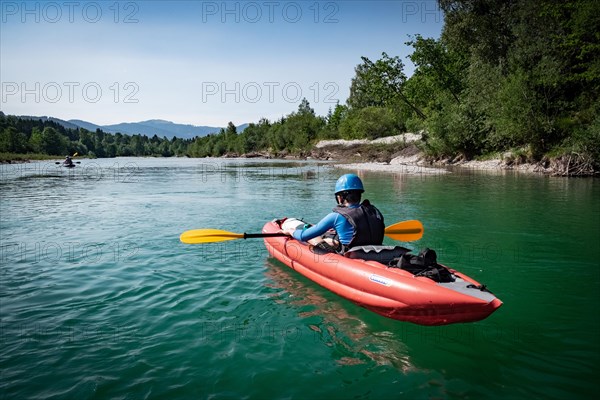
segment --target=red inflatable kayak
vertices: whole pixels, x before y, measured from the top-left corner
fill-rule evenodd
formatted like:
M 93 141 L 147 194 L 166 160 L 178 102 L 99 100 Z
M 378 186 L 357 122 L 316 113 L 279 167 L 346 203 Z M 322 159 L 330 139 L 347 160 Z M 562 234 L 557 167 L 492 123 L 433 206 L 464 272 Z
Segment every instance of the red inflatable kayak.
M 435 267 L 436 274 L 411 271 L 396 266 L 390 267 L 394 261 L 408 250 L 398 246 L 363 246 L 363 248 L 352 249 L 343 256 L 338 254 L 317 252 L 308 245 L 289 237 L 264 237 L 265 245 L 271 255 L 291 268 L 322 286 L 360 306 L 386 317 L 422 325 L 441 325 L 476 321 L 484 319 L 501 306 L 502 302 L 482 285 L 464 274 L 439 264 Z M 281 230 L 280 221 L 276 220 L 265 224 L 262 233 L 275 233 Z M 440 279 L 440 272 L 444 272 L 444 278 Z

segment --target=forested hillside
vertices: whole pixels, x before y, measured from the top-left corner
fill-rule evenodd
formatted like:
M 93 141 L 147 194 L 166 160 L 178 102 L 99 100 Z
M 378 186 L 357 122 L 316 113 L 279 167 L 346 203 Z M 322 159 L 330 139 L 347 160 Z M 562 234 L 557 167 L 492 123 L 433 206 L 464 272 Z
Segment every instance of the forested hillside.
M 13 116 L 6 116 L 0 113 L 0 153 L 21 154 L 35 153 L 48 155 L 63 156 L 77 152 L 80 155 L 94 157 L 138 156 L 181 156 L 186 154 L 187 148 L 192 141 L 175 138 L 171 139 L 160 138 L 155 135 L 149 139 L 146 135 L 124 135 L 120 133 L 112 134 L 106 133 L 99 129 L 94 132 L 81 128 L 77 129 L 68 129 L 51 120 L 43 120 L 23 119 Z

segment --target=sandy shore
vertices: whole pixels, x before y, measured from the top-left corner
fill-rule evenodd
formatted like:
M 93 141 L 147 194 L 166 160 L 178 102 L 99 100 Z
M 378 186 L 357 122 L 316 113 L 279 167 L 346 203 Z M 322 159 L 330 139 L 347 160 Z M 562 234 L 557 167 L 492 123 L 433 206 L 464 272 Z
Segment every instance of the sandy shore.
M 400 155 L 392 159 L 389 163 L 379 162 L 339 163 L 335 165 L 336 168 L 363 171 L 375 171 L 399 174 L 424 175 L 437 175 L 451 173 L 453 169 L 460 171 L 478 171 L 499 172 L 514 171 L 540 174 L 551 174 L 552 170 L 539 164 L 531 164 L 527 163 L 517 164 L 509 161 L 510 158 L 503 159 L 499 158 L 481 161 L 473 160 L 469 161 L 443 160 L 433 162 L 425 157 L 415 146 L 410 146 Z M 319 142 L 315 147 L 326 150 L 329 146 L 348 147 L 359 145 L 384 143 L 391 144 L 396 142 L 408 144 L 422 139 L 420 134 L 407 133 L 402 135 L 382 138 L 374 140 L 331 140 Z
M 408 144 L 416 141 L 421 140 L 422 136 L 420 134 L 408 133 L 399 135 L 384 137 L 372 140 L 366 139 L 346 140 L 342 139 L 334 140 L 323 140 L 319 142 L 314 146 L 317 148 L 324 148 L 332 146 L 340 146 L 349 147 L 357 145 L 370 144 L 386 144 L 403 143 Z
M 433 167 L 426 162 L 422 154 L 417 151 L 416 147 L 412 146 L 414 150 L 406 152 L 406 154 L 395 157 L 389 163 L 379 162 L 339 163 L 334 166 L 337 168 L 364 171 L 376 171 L 403 174 L 417 174 L 432 175 L 445 174 L 449 172 L 442 167 Z M 373 140 L 362 139 L 358 140 L 325 140 L 318 143 L 315 147 L 321 149 L 325 149 L 329 147 L 348 147 L 360 145 L 379 144 L 388 144 L 401 143 L 406 145 L 421 140 L 421 134 L 409 133 L 400 135 L 380 138 Z
M 518 172 L 540 174 L 553 174 L 552 170 L 539 165 L 525 163 L 517 165 L 513 164 L 508 164 L 504 161 L 500 159 L 495 159 L 483 161 L 472 161 L 452 163 L 445 161 L 432 164 L 424 159 L 421 154 L 407 157 L 397 157 L 393 159 L 388 163 L 367 162 L 363 163 L 336 164 L 335 168 L 363 171 L 375 171 L 399 174 L 426 175 L 438 175 L 452 173 L 452 170 L 459 171 L 474 171 L 497 172 L 516 171 Z
M 537 174 L 551 174 L 554 172 L 549 168 L 545 168 L 540 165 L 526 163 L 517 165 L 513 164 L 509 164 L 500 159 L 495 159 L 483 161 L 472 161 L 452 163 L 445 161 L 438 162 L 433 164 L 427 161 L 421 156 L 417 155 L 408 157 L 398 157 L 391 160 L 390 163 L 382 163 L 368 162 L 362 163 L 336 164 L 335 168 L 363 171 L 375 171 L 401 174 L 424 175 L 438 175 L 452 173 L 452 170 L 457 171 L 467 171 L 500 172 L 513 171 Z
M 414 147 L 412 151 L 409 150 L 406 155 L 401 155 L 391 159 L 389 163 L 377 162 L 370 162 L 343 164 L 336 164 L 336 168 L 352 169 L 362 171 L 375 171 L 399 174 L 420 175 L 437 175 L 450 173 L 442 166 L 433 166 L 425 160 L 424 156 Z M 417 136 L 415 134 L 411 141 L 419 140 L 413 138 Z

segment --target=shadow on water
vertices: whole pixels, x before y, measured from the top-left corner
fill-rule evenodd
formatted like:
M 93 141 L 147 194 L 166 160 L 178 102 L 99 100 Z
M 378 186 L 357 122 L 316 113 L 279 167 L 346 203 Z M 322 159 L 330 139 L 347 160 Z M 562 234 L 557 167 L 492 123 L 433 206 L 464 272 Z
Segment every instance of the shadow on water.
M 63 177 L 58 171 L 56 174 L 52 174 L 36 175 L 22 176 L 15 179 L 18 181 L 25 181 L 38 179 L 55 178 L 61 178 Z
M 307 328 L 311 330 L 315 341 L 330 348 L 336 361 L 340 365 L 355 365 L 373 363 L 379 366 L 384 365 L 391 366 L 403 372 L 408 372 L 414 369 L 409 357 L 407 348 L 399 338 L 393 332 L 385 330 L 375 330 L 361 319 L 347 310 L 343 304 L 348 302 L 340 298 L 336 295 L 325 291 L 293 271 L 289 271 L 288 267 L 273 259 L 267 259 L 266 264 L 267 268 L 265 274 L 271 283 L 267 284 L 270 288 L 280 290 L 271 297 L 275 303 L 291 307 L 296 310 L 299 317 L 305 321 Z M 360 308 L 359 312 L 368 312 Z M 359 307 L 353 304 L 349 307 Z

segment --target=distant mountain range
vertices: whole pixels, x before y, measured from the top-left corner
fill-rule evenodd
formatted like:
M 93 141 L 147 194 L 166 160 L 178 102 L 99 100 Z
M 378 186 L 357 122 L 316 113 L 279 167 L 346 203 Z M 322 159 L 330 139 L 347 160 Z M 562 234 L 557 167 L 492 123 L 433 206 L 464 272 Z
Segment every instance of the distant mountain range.
M 75 119 L 66 121 L 57 118 L 44 116 L 40 117 L 34 116 L 19 116 L 19 118 L 26 119 L 34 119 L 49 120 L 59 124 L 68 129 L 73 129 L 82 128 L 91 131 L 98 129 L 108 133 L 120 133 L 129 135 L 140 134 L 151 137 L 155 135 L 162 138 L 163 136 L 170 139 L 176 136 L 177 138 L 188 139 L 200 136 L 200 137 L 219 132 L 222 127 L 199 126 L 184 124 L 178 124 L 170 121 L 162 120 L 150 120 L 131 123 L 122 123 L 110 125 L 99 125 L 89 122 Z M 236 127 L 239 134 L 249 125 L 246 123 Z

